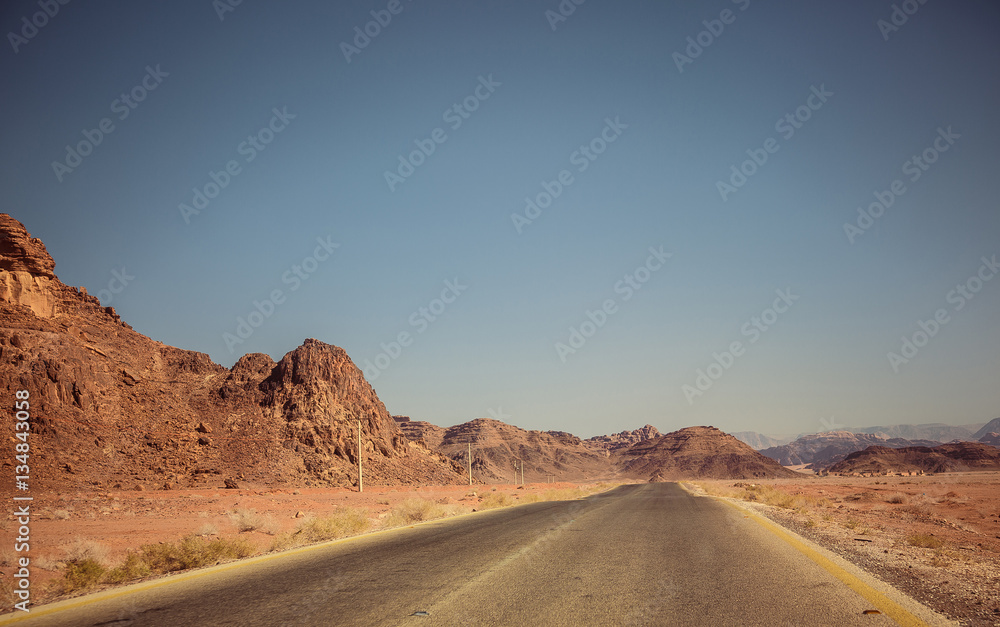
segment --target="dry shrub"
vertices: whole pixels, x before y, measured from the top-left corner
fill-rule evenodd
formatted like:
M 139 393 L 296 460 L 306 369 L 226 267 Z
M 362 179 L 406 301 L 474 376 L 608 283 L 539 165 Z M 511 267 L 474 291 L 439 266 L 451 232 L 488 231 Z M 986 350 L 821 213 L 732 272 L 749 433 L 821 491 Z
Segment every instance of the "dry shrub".
M 383 528 L 389 528 L 408 525 L 424 521 L 445 517 L 462 511 L 459 507 L 442 505 L 426 499 L 418 498 L 409 498 L 399 503 L 386 517 L 383 521 Z
M 479 510 L 485 510 L 513 505 L 514 503 L 513 499 L 505 493 L 501 492 L 495 492 L 487 495 L 480 500 L 479 505 Z
M 255 551 L 255 546 L 246 538 L 219 538 L 209 541 L 199 536 L 191 535 L 185 537 L 176 543 L 148 544 L 140 547 L 141 558 L 149 567 L 152 572 L 165 573 L 210 565 L 225 559 L 236 559 L 251 556 Z
M 298 526 L 295 533 L 300 535 L 308 543 L 321 542 L 360 534 L 369 529 L 371 522 L 364 510 L 354 508 L 344 507 L 336 510 L 329 517 L 304 519 Z
M 899 493 L 895 493 L 885 498 L 885 502 L 892 504 L 904 504 L 907 502 L 907 498 L 905 494 Z
M 67 549 L 66 562 L 84 562 L 90 560 L 102 565 L 107 563 L 108 559 L 109 551 L 108 547 L 98 542 L 81 538 L 77 538 L 71 546 Z
M 270 535 L 274 535 L 278 530 L 278 526 L 275 520 L 270 515 L 264 514 L 259 514 L 253 509 L 248 509 L 242 508 L 233 511 L 229 515 L 231 520 L 236 528 L 240 532 L 247 532 L 257 530 Z

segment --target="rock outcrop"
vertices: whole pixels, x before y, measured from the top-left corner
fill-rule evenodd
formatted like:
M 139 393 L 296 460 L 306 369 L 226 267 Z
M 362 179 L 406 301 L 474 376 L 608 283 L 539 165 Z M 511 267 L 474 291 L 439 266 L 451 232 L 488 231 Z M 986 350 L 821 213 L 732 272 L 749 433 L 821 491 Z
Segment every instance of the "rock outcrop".
M 611 452 L 626 448 L 643 441 L 657 437 L 661 434 L 654 426 L 647 424 L 639 429 L 628 431 L 628 430 L 610 435 L 597 436 L 589 438 L 584 441 L 587 445 L 598 450 Z
M 12 400 L 16 389 L 30 392 L 32 471 L 33 486 L 107 488 L 220 485 L 238 479 L 241 486 L 288 484 L 346 486 L 356 483 L 358 424 L 360 420 L 365 481 L 374 484 L 439 484 L 462 481 L 461 469 L 448 459 L 406 439 L 360 371 L 341 348 L 310 339 L 277 362 L 263 354 L 245 354 L 230 370 L 212 362 L 206 354 L 170 347 L 138 333 L 86 291 L 65 286 L 53 275 L 55 265 L 44 246 L 11 217 L 0 213 L 0 393 Z

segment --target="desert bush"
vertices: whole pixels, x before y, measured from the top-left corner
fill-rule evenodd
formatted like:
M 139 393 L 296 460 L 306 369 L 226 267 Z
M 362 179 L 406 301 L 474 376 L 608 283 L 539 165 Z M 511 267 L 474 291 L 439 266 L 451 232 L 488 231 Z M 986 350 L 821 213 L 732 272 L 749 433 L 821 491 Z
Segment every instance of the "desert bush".
M 233 511 L 229 515 L 231 520 L 236 528 L 240 532 L 247 532 L 257 530 L 273 535 L 277 532 L 277 525 L 273 518 L 269 515 L 258 514 L 255 509 L 248 509 L 242 508 Z
M 90 558 L 80 559 L 67 562 L 63 572 L 62 587 L 64 592 L 72 592 L 89 588 L 99 584 L 107 569 L 97 560 Z
M 204 537 L 207 536 L 218 535 L 219 533 L 218 528 L 214 525 L 210 523 L 205 523 L 195 531 L 195 535 Z
M 52 515 L 54 519 L 61 520 L 65 520 L 70 518 L 70 514 L 68 510 L 63 509 L 59 509 L 54 511 Z
M 519 497 L 516 501 L 520 504 L 532 503 L 540 501 L 540 495 L 533 493 L 528 493 L 530 494 L 525 494 Z
M 418 522 L 450 516 L 466 512 L 467 508 L 460 505 L 444 505 L 420 498 L 410 498 L 399 503 L 383 520 L 382 528 L 389 528 L 408 525 Z
M 912 534 L 905 539 L 910 546 L 925 548 L 938 549 L 945 543 L 940 539 L 930 534 L 919 533 L 917 534 Z
M 199 536 L 191 535 L 183 538 L 177 543 L 150 544 L 140 547 L 141 558 L 149 567 L 152 572 L 163 573 L 205 566 L 224 559 L 236 559 L 252 555 L 255 551 L 254 545 L 246 538 L 219 538 L 209 541 Z
M 892 504 L 905 504 L 907 501 L 906 495 L 901 493 L 895 493 L 885 498 L 885 502 Z
M 104 579 L 109 583 L 120 583 L 145 577 L 151 574 L 151 569 L 148 563 L 137 553 L 129 550 L 123 563 L 107 572 Z
M 310 543 L 321 542 L 359 534 L 367 530 L 371 523 L 365 511 L 360 509 L 344 507 L 336 510 L 330 515 L 325 517 L 305 519 L 297 527 L 295 534 L 301 537 L 303 543 Z
M 109 550 L 106 546 L 95 541 L 81 538 L 77 538 L 71 546 L 67 549 L 66 562 L 82 562 L 91 560 L 99 564 L 106 564 L 108 560 Z
M 481 510 L 493 509 L 494 508 L 510 506 L 514 503 L 513 499 L 508 495 L 502 492 L 495 492 L 487 495 L 480 500 L 478 507 Z
M 857 528 L 861 524 L 855 519 L 852 518 L 847 520 L 847 521 L 843 523 L 844 527 L 853 530 Z

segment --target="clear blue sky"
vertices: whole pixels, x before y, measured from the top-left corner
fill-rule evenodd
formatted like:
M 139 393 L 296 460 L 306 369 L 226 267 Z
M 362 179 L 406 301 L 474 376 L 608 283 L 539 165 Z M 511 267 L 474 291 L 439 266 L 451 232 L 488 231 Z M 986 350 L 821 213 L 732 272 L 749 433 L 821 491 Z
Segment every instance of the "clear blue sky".
M 1000 169 L 1000 8 L 993 1 L 931 0 L 892 25 L 892 2 L 585 2 L 563 21 L 551 19 L 560 2 L 245 2 L 222 14 L 209 0 L 162 3 L 69 2 L 48 18 L 35 0 L 6 2 L 0 13 L 3 32 L 2 177 L 4 208 L 47 244 L 63 282 L 103 295 L 136 330 L 174 346 L 201 351 L 227 367 L 245 352 L 265 352 L 278 359 L 309 336 L 344 347 L 357 364 L 387 364 L 373 384 L 390 412 L 447 425 L 493 415 L 525 428 L 565 430 L 584 437 L 652 424 L 665 431 L 696 424 L 769 433 L 820 431 L 828 425 L 984 422 L 1000 414 L 1000 283 L 980 259 L 1000 255 L 997 173 Z M 899 180 L 891 207 L 849 237 L 844 227 Z M 272 312 L 240 344 L 224 341 L 256 307 Z M 946 319 L 927 342 L 915 332 L 941 308 Z M 559 195 L 522 222 L 527 202 L 546 190 Z M 198 214 L 181 215 L 196 200 L 195 188 L 214 196 Z M 420 142 L 432 154 L 399 169 Z M 971 280 L 972 300 L 951 291 Z M 227 185 L 215 196 L 210 172 Z M 66 150 L 83 142 L 79 161 Z M 751 175 L 731 180 L 733 165 Z M 906 350 L 904 335 L 923 346 Z M 408 333 L 408 346 L 389 345 Z

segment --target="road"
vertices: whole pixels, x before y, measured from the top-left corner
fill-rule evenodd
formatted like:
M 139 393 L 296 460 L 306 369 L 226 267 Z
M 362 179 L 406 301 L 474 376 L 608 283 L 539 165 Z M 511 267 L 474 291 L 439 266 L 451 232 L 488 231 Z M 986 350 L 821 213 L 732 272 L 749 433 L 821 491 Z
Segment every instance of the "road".
M 272 625 L 510 625 L 514 626 L 651 625 L 872 625 L 897 625 L 887 614 L 864 614 L 877 606 L 742 510 L 711 498 L 693 496 L 674 483 L 623 486 L 579 501 L 546 502 L 490 511 L 366 536 L 296 553 L 203 573 L 180 575 L 177 582 L 149 586 L 105 600 L 71 599 L 68 609 L 43 615 L 48 609 L 40 606 L 23 625 L 177 626 Z

